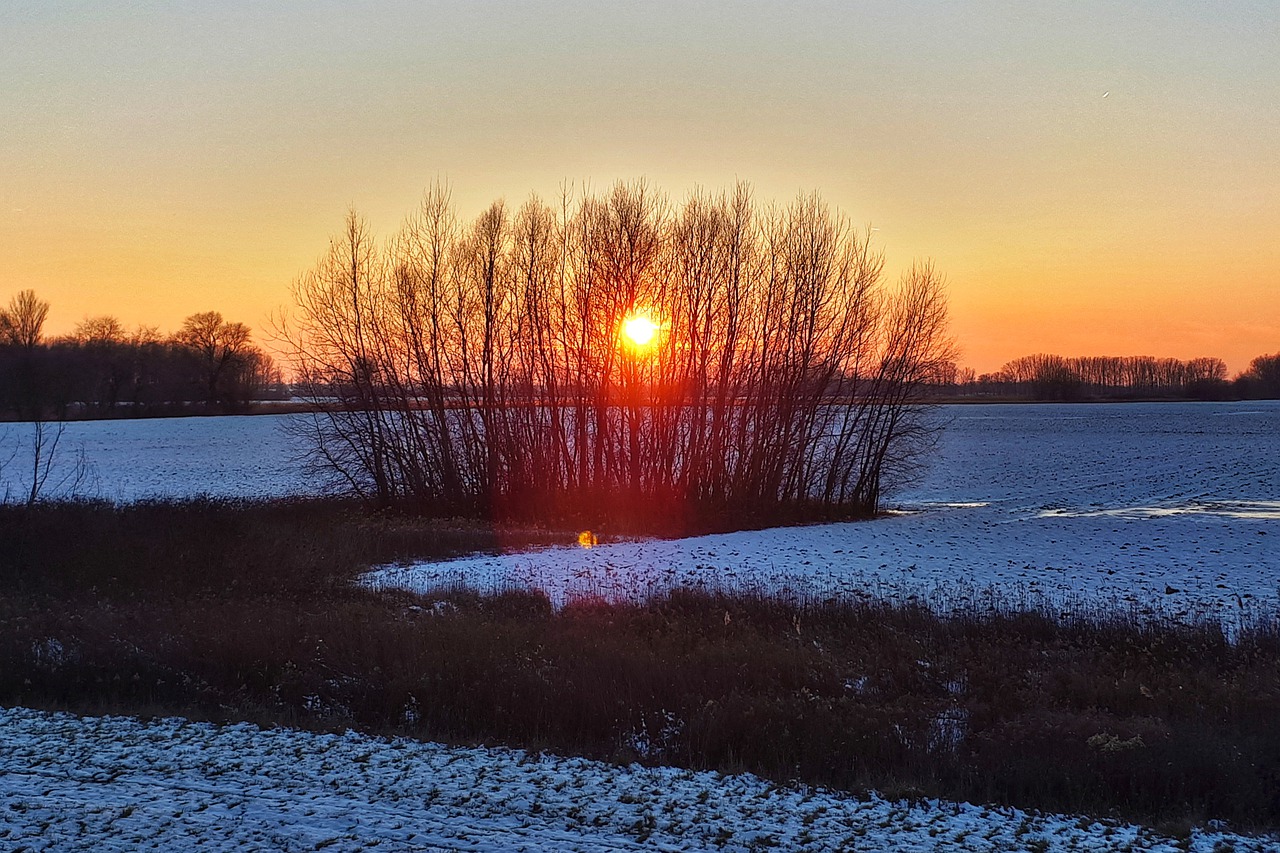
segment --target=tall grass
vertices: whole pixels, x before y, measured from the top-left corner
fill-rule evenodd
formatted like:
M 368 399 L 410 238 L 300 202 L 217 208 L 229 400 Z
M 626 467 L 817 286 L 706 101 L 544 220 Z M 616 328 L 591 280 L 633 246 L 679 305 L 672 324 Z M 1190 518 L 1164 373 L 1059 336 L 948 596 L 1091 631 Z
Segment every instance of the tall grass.
M 322 727 L 348 727 L 457 742 L 494 742 L 566 751 L 606 759 L 749 771 L 784 781 L 1115 815 L 1148 821 L 1227 820 L 1242 828 L 1280 828 L 1280 630 L 1262 619 L 1230 640 L 1216 625 L 1145 621 L 1101 611 L 1065 620 L 1034 612 L 937 615 L 925 608 L 843 600 L 784 601 L 766 595 L 673 591 L 630 605 L 578 599 L 558 611 L 536 590 L 483 594 L 456 587 L 427 597 L 371 593 L 348 583 L 362 565 L 385 559 L 501 545 L 503 531 L 364 514 L 345 506 L 297 504 L 244 506 L 218 504 L 0 507 L 0 702 L 81 710 L 162 713 Z

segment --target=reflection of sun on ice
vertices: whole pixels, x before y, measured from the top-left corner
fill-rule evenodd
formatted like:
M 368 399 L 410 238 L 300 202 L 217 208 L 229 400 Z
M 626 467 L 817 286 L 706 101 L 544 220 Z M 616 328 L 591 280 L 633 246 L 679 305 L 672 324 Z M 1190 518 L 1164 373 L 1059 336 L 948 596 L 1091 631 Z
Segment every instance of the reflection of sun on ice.
M 642 315 L 636 315 L 626 319 L 623 324 L 623 333 L 629 342 L 638 347 L 644 347 L 652 342 L 659 327 L 650 319 Z

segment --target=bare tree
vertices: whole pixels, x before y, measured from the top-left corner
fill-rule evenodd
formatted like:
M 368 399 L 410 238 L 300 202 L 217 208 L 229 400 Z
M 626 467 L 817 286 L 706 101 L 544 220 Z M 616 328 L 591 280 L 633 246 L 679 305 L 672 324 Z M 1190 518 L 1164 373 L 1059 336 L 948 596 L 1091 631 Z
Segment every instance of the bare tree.
M 1252 360 L 1249 368 L 1241 377 L 1250 396 L 1265 398 L 1280 399 L 1280 354 L 1258 356 Z
M 0 497 L 0 503 L 6 503 L 15 498 L 29 506 L 51 497 L 55 499 L 77 498 L 83 495 L 84 489 L 94 481 L 94 470 L 82 446 L 76 449 L 70 459 L 63 444 L 67 423 L 62 421 L 53 422 L 38 420 L 15 429 L 0 430 L 0 481 L 5 483 L 4 493 Z M 11 481 L 5 474 L 6 470 L 17 470 L 17 477 Z M 21 434 L 25 426 L 30 428 L 29 440 L 24 441 Z M 14 439 L 12 447 L 5 448 L 11 435 Z M 14 486 L 19 487 L 19 494 L 14 494 Z
M 50 308 L 50 304 L 37 298 L 34 291 L 29 289 L 20 292 L 12 298 L 7 309 L 0 309 L 0 340 L 31 351 L 42 341 L 42 329 Z
M 242 323 L 225 321 L 219 312 L 211 311 L 191 315 L 184 319 L 182 327 L 173 337 L 173 341 L 192 355 L 205 401 L 210 406 L 218 404 L 233 406 L 240 404 L 269 370 L 269 358 L 252 344 L 250 328 Z
M 932 419 L 925 399 L 932 380 L 956 358 L 956 348 L 947 333 L 948 318 L 944 279 L 937 274 L 930 263 L 919 263 L 903 275 L 899 289 L 890 297 L 878 370 L 871 399 L 882 401 L 863 433 L 865 452 L 854 500 L 864 506 L 878 508 L 883 489 L 908 483 L 919 470 L 922 456 L 931 448 L 937 433 L 936 420 Z
M 34 505 L 45 489 L 58 457 L 58 452 L 66 427 L 65 421 L 51 425 L 43 421 L 36 421 L 32 426 L 32 438 L 28 462 L 30 466 L 30 484 L 26 497 L 27 506 Z
M 116 317 L 108 315 L 87 318 L 76 325 L 71 336 L 73 340 L 85 344 L 123 343 L 126 339 L 126 333 L 124 327 Z
M 606 193 L 562 200 L 559 213 L 533 198 L 512 215 L 499 201 L 468 226 L 457 226 L 446 188 L 429 189 L 419 210 L 385 246 L 379 246 L 354 212 L 327 255 L 294 285 L 298 314 L 281 333 L 316 409 L 307 429 L 318 462 L 350 489 L 385 503 L 406 499 L 487 513 L 528 513 L 611 505 L 689 514 L 804 506 L 838 514 L 875 512 L 886 481 L 903 475 L 928 442 L 920 389 L 952 363 L 942 279 L 927 265 L 918 266 L 893 289 L 881 283 L 882 255 L 815 195 L 802 196 L 786 208 L 757 208 L 745 183 L 718 195 L 697 191 L 678 209 L 643 182 L 617 183 Z M 657 327 L 652 341 L 636 344 L 623 331 L 637 315 Z
M 50 405 L 50 390 L 45 371 L 46 365 L 39 348 L 42 338 L 42 329 L 50 308 L 49 303 L 39 300 L 33 290 L 23 290 L 11 299 L 8 308 L 0 310 L 0 343 L 10 350 L 3 371 L 9 375 L 2 377 L 10 387 L 5 390 L 8 404 L 23 419 L 37 420 L 46 416 L 46 410 Z
M 289 350 L 294 372 L 305 395 L 320 404 L 304 427 L 304 436 L 314 447 L 316 469 L 332 472 L 338 483 L 357 494 L 386 503 L 412 487 L 393 472 L 391 423 L 397 410 L 394 399 L 381 391 L 382 367 L 396 361 L 392 355 L 379 352 L 380 331 L 386 323 L 387 268 L 364 221 L 349 210 L 342 235 L 331 241 L 329 249 L 314 268 L 295 281 L 292 292 L 299 312 L 291 318 L 283 318 L 277 333 Z M 412 395 L 411 380 L 407 379 L 408 395 Z

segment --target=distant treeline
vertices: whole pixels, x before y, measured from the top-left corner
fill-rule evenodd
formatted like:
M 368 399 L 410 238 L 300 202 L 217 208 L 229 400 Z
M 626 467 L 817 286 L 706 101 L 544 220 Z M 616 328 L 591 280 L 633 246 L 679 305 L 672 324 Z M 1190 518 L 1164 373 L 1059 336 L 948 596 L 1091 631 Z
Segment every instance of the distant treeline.
M 180 413 L 227 413 L 243 411 L 249 401 L 284 394 L 279 375 L 269 356 L 251 342 L 249 326 L 227 321 L 216 311 L 187 316 L 178 332 L 164 337 L 155 328 L 141 327 L 129 333 L 114 316 L 92 317 L 78 324 L 71 335 L 46 340 L 41 331 L 50 306 L 28 289 L 14 296 L 6 307 L 0 307 L 0 418 L 21 420 L 162 415 Z
M 944 383 L 945 392 L 959 396 L 1056 401 L 1151 399 L 1210 400 L 1280 398 L 1280 354 L 1258 356 L 1247 370 L 1229 380 L 1225 362 L 1218 358 L 1205 357 L 1186 360 L 1145 356 L 1099 356 L 1070 358 L 1051 354 L 1036 354 L 1013 359 L 996 372 L 978 376 L 971 371 L 956 371 L 950 382 Z
M 141 326 L 129 331 L 115 316 L 86 317 L 69 336 L 44 338 L 43 327 L 50 305 L 25 289 L 0 308 L 0 420 L 124 417 L 245 412 L 252 401 L 289 399 L 291 391 L 271 358 L 251 341 L 249 327 L 211 311 L 190 315 L 176 333 L 164 336 L 154 327 Z M 930 384 L 934 395 L 941 398 L 1055 401 L 1168 399 L 1184 400 L 1280 399 L 1280 353 L 1255 357 L 1247 369 L 1230 379 L 1225 362 L 1212 356 L 1185 360 L 1147 356 L 1065 356 L 1038 353 L 1011 360 L 995 372 L 982 374 L 953 364 L 940 366 Z M 343 396 L 341 387 L 314 386 L 312 390 L 338 401 Z

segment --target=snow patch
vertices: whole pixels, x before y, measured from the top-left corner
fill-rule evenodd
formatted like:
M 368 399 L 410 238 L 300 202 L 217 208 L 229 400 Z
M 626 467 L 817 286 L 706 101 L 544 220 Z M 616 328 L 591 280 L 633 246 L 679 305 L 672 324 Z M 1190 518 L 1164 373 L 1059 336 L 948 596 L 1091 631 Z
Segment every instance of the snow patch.
M 721 851 L 737 853 L 768 848 L 809 851 L 929 851 L 946 848 L 986 851 L 1033 849 L 1212 853 L 1227 848 L 1243 853 L 1274 851 L 1280 838 L 1240 836 L 1221 827 L 1178 841 L 1130 824 L 936 800 L 890 801 L 874 796 L 859 798 L 800 785 L 779 786 L 756 777 L 633 765 L 626 767 L 511 749 L 462 749 L 401 739 L 258 728 L 248 724 L 218 726 L 172 718 L 145 722 L 125 717 L 85 717 L 15 708 L 0 712 L 0 849 L 106 853 L 144 849 L 223 851 L 479 851 Z M 948 749 L 962 723 L 941 722 L 930 742 Z

